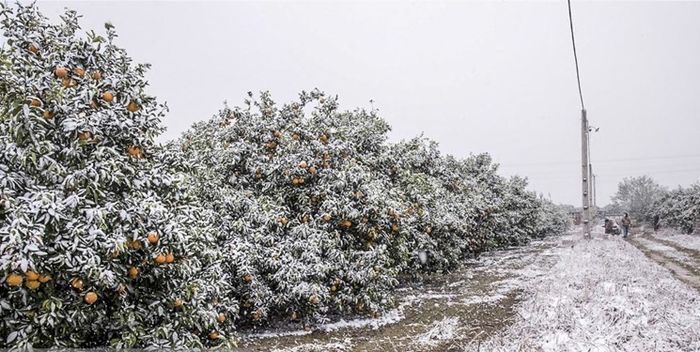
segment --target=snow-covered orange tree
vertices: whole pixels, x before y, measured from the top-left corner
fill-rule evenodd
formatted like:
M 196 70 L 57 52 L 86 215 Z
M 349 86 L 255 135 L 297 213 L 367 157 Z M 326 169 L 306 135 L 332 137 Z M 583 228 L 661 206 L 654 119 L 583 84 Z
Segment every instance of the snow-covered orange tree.
M 386 242 L 391 234 L 391 208 L 396 207 L 386 179 L 377 171 L 377 161 L 384 146 L 388 125 L 373 113 L 361 110 L 347 112 L 338 110 L 336 98 L 314 91 L 301 94 L 299 100 L 282 106 L 276 106 L 266 92 L 256 99 L 251 95 L 242 108 L 225 108 L 211 120 L 197 124 L 178 142 L 186 159 L 198 166 L 191 180 L 193 192 L 219 215 L 214 221 L 221 230 L 220 245 L 228 254 L 228 270 L 236 287 L 236 299 L 241 301 L 240 324 L 246 324 L 279 319 L 309 322 L 331 313 L 378 313 L 391 301 L 390 290 L 396 283 L 396 271 L 387 250 Z
M 163 129 L 160 122 L 166 108 L 147 93 L 144 74 L 149 66 L 133 63 L 125 51 L 114 44 L 115 32 L 109 24 L 104 37 L 91 32 L 80 34 L 77 13 L 67 10 L 59 24 L 52 24 L 32 6 L 17 5 L 0 7 L 1 26 L 5 43 L 0 52 L 0 311 L 0 347 L 90 347 L 205 346 L 227 342 L 233 319 L 225 319 L 236 314 L 236 302 L 230 301 L 229 281 L 219 266 L 221 256 L 201 209 L 193 203 L 178 173 L 168 168 L 154 139 Z

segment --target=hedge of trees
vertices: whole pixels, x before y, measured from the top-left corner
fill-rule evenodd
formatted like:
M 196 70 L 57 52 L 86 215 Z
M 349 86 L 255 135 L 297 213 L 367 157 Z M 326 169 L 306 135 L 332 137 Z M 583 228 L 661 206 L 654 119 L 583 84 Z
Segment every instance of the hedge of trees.
M 179 139 L 161 146 L 153 141 L 162 131 L 166 107 L 148 93 L 144 75 L 149 65 L 137 64 L 113 42 L 117 33 L 107 24 L 105 36 L 79 33 L 78 14 L 69 10 L 53 25 L 33 6 L 1 5 L 0 14 L 5 43 L 0 53 L 0 292 L 0 347 L 193 347 L 234 346 L 236 329 L 282 320 L 311 324 L 328 315 L 377 315 L 392 306 L 392 292 L 401 278 L 453 269 L 464 259 L 494 248 L 526 244 L 530 239 L 563 232 L 568 225 L 564 211 L 526 189 L 526 179 L 501 177 L 487 153 L 460 159 L 440 154 L 436 143 L 422 137 L 396 143 L 387 142 L 388 124 L 372 110 L 340 111 L 337 98 L 318 91 L 302 92 L 297 100 L 281 106 L 274 103 L 269 94 L 249 95 L 241 107 L 224 107 L 215 117 L 196 124 Z
M 700 183 L 696 183 L 686 188 L 679 188 L 666 193 L 658 200 L 654 204 L 651 214 L 653 218 L 657 219 L 659 226 L 674 228 L 682 231 L 686 233 L 692 233 L 700 221 Z

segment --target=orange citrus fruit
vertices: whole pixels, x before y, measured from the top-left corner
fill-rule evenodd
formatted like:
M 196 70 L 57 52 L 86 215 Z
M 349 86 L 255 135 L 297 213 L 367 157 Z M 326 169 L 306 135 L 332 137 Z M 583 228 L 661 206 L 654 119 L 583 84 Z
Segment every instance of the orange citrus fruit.
M 114 94 L 110 92 L 106 92 L 102 94 L 102 99 L 107 102 L 112 102 L 114 98 Z
M 159 241 L 159 237 L 157 233 L 154 231 L 152 231 L 148 233 L 147 238 L 150 244 L 155 244 Z
M 62 67 L 58 67 L 54 70 L 54 74 L 59 78 L 66 78 L 68 75 L 68 71 L 66 68 Z
M 9 274 L 6 278 L 5 282 L 10 286 L 15 287 L 19 286 L 22 284 L 23 280 L 22 276 L 12 273 L 14 274 Z
M 93 292 L 88 292 L 84 297 L 84 301 L 88 304 L 90 305 L 96 302 L 98 298 L 97 294 Z

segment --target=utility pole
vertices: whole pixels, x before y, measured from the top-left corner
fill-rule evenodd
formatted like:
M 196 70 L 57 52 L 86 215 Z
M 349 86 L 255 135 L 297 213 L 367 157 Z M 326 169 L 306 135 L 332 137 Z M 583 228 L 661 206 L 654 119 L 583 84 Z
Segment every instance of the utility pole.
M 584 238 L 591 238 L 590 221 L 590 175 L 589 168 L 588 147 L 589 127 L 585 109 L 581 109 L 581 135 L 582 149 L 581 147 L 582 155 L 582 201 L 583 211 L 582 218 Z

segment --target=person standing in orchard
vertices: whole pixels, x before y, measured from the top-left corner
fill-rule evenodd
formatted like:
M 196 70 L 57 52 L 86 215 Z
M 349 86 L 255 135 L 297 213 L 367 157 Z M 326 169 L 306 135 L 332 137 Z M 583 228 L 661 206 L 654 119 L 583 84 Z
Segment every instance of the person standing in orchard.
M 623 218 L 622 220 L 623 234 L 623 238 L 624 238 L 628 237 L 630 225 L 631 225 L 631 220 L 628 214 L 629 213 L 625 213 Z

